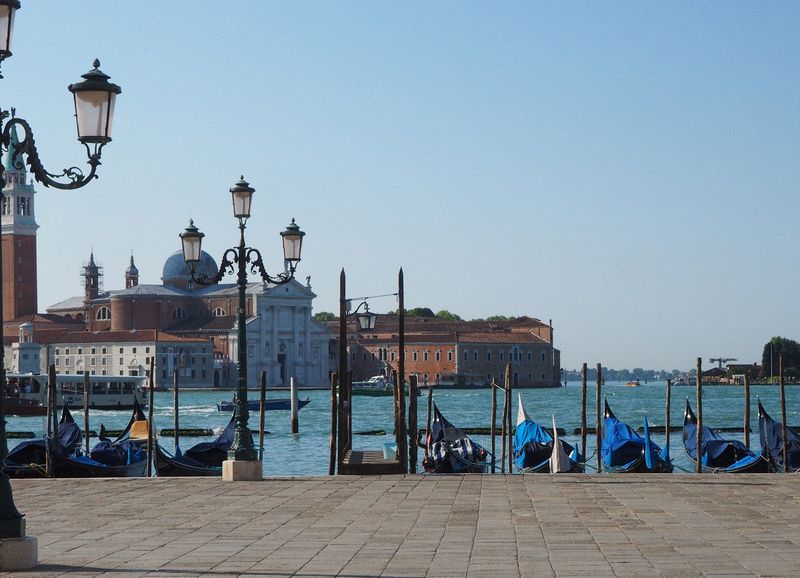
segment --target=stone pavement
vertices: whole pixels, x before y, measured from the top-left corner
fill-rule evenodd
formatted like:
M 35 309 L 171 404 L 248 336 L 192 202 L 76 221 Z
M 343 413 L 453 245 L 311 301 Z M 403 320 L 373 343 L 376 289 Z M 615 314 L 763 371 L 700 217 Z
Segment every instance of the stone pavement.
M 79 575 L 84 576 L 287 576 L 585 576 L 800 575 L 800 478 L 793 475 L 534 475 L 333 477 L 269 479 L 259 482 L 223 482 L 217 479 L 15 480 L 13 484 L 16 505 L 28 516 L 28 534 L 38 537 L 40 567 L 25 576 Z

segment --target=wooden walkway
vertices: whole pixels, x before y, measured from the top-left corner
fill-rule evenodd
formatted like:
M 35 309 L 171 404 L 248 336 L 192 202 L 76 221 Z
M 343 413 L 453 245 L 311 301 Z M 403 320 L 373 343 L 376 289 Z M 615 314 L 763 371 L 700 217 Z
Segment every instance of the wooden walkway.
M 341 468 L 341 473 L 347 475 L 372 475 L 395 474 L 403 474 L 402 466 L 398 460 L 388 460 L 384 458 L 382 451 L 357 451 L 350 450 L 346 452 Z

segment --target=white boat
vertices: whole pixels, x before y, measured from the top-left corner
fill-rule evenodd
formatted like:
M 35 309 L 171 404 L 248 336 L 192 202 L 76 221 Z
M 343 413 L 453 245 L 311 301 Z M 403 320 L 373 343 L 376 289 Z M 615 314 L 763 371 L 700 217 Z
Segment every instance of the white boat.
M 148 390 L 144 376 L 105 376 L 89 375 L 89 405 L 90 409 L 111 410 L 133 409 L 134 397 L 143 408 L 147 400 Z M 20 373 L 10 373 L 6 375 L 9 392 L 14 398 L 34 400 L 46 408 L 48 376 L 44 374 Z M 56 407 L 62 407 L 65 403 L 74 408 L 84 406 L 84 376 L 75 374 L 56 374 Z

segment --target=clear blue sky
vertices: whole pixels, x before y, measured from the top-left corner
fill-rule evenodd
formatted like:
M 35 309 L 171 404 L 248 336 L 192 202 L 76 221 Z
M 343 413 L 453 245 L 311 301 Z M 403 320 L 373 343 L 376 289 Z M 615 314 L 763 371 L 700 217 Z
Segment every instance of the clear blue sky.
M 15 31 L 14 56 L 3 64 L 2 103 L 32 123 L 43 159 L 51 172 L 85 161 L 75 137 L 68 83 L 76 81 L 95 57 L 122 88 L 113 142 L 105 151 L 100 180 L 77 192 L 38 189 L 40 308 L 81 292 L 79 272 L 91 249 L 104 266 L 106 289 L 120 288 L 132 249 L 144 283 L 159 283 L 164 259 L 179 247 L 178 237 L 190 215 L 206 234 L 204 248 L 217 258 L 238 239 L 227 190 L 242 173 L 257 188 L 247 238 L 273 268 L 282 264 L 278 234 L 293 216 L 308 233 L 299 276 L 311 275 L 317 310 L 337 311 L 339 269 L 347 269 L 350 296 L 394 292 L 398 267 L 404 267 L 408 305 L 447 309 L 467 318 L 504 314 L 552 319 L 565 368 L 600 362 L 611 367 L 692 368 L 697 356 L 758 361 L 763 344 L 774 334 L 799 339 L 798 196 L 800 180 L 800 4 L 793 2 L 612 2 L 577 4 L 522 2 L 299 2 L 174 0 L 152 3 L 95 1 L 51 2 L 23 0 Z M 385 311 L 396 303 L 376 300 L 372 309 Z

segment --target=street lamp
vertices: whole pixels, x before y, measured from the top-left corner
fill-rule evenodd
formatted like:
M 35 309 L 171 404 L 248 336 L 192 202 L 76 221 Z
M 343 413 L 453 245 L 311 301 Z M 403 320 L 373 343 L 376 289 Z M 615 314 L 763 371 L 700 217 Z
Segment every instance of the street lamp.
M 100 62 L 95 59 L 93 69 L 82 76 L 84 80 L 67 87 L 73 95 L 79 140 L 86 147 L 90 169 L 86 175 L 78 167 L 70 167 L 57 174 L 47 172 L 39 158 L 31 127 L 24 119 L 16 117 L 14 107 L 9 111 L 0 109 L 0 141 L 5 149 L 11 153 L 11 163 L 15 168 L 22 169 L 24 156 L 35 179 L 47 187 L 63 189 L 76 189 L 84 186 L 95 178 L 103 146 L 110 142 L 116 96 L 121 93 L 120 87 L 108 82 L 109 77 L 99 70 Z M 4 344 L 0 339 L 0 539 L 25 537 L 25 527 L 23 516 L 14 505 L 9 478 L 4 471 L 2 465 L 8 450 L 5 423 L 5 398 L 6 376 L 4 361 Z M 0 0 L 0 63 L 12 55 L 11 49 L 15 12 L 21 7 L 20 0 Z M 36 564 L 35 541 L 31 552 L 26 552 L 30 565 L 12 568 L 0 565 L 0 570 L 24 569 Z M 0 203 L 5 200 L 1 190 L 6 186 L 5 167 L 0 162 Z M 0 319 L 3 319 L 3 288 L 0 282 Z M 19 138 L 17 126 L 24 132 L 24 138 Z M 0 270 L 2 270 L 2 252 L 0 248 Z
M 225 250 L 217 275 L 195 275 L 195 270 L 201 258 L 202 234 L 191 220 L 188 227 L 180 235 L 184 259 L 189 266 L 192 282 L 202 285 L 216 284 L 227 274 L 236 273 L 238 292 L 237 327 L 238 350 L 237 355 L 237 394 L 236 423 L 233 442 L 228 453 L 228 459 L 223 465 L 223 479 L 231 481 L 239 479 L 261 479 L 261 468 L 248 424 L 249 412 L 247 404 L 247 362 L 245 316 L 245 299 L 247 283 L 247 266 L 250 265 L 250 272 L 260 274 L 263 281 L 276 285 L 283 285 L 293 279 L 297 264 L 301 259 L 302 240 L 305 234 L 293 220 L 281 234 L 283 245 L 286 270 L 274 276 L 269 275 L 264 266 L 261 254 L 257 249 L 245 246 L 244 233 L 247 220 L 250 216 L 250 208 L 254 189 L 242 177 L 231 189 L 234 216 L 239 222 L 240 235 L 239 246 Z

